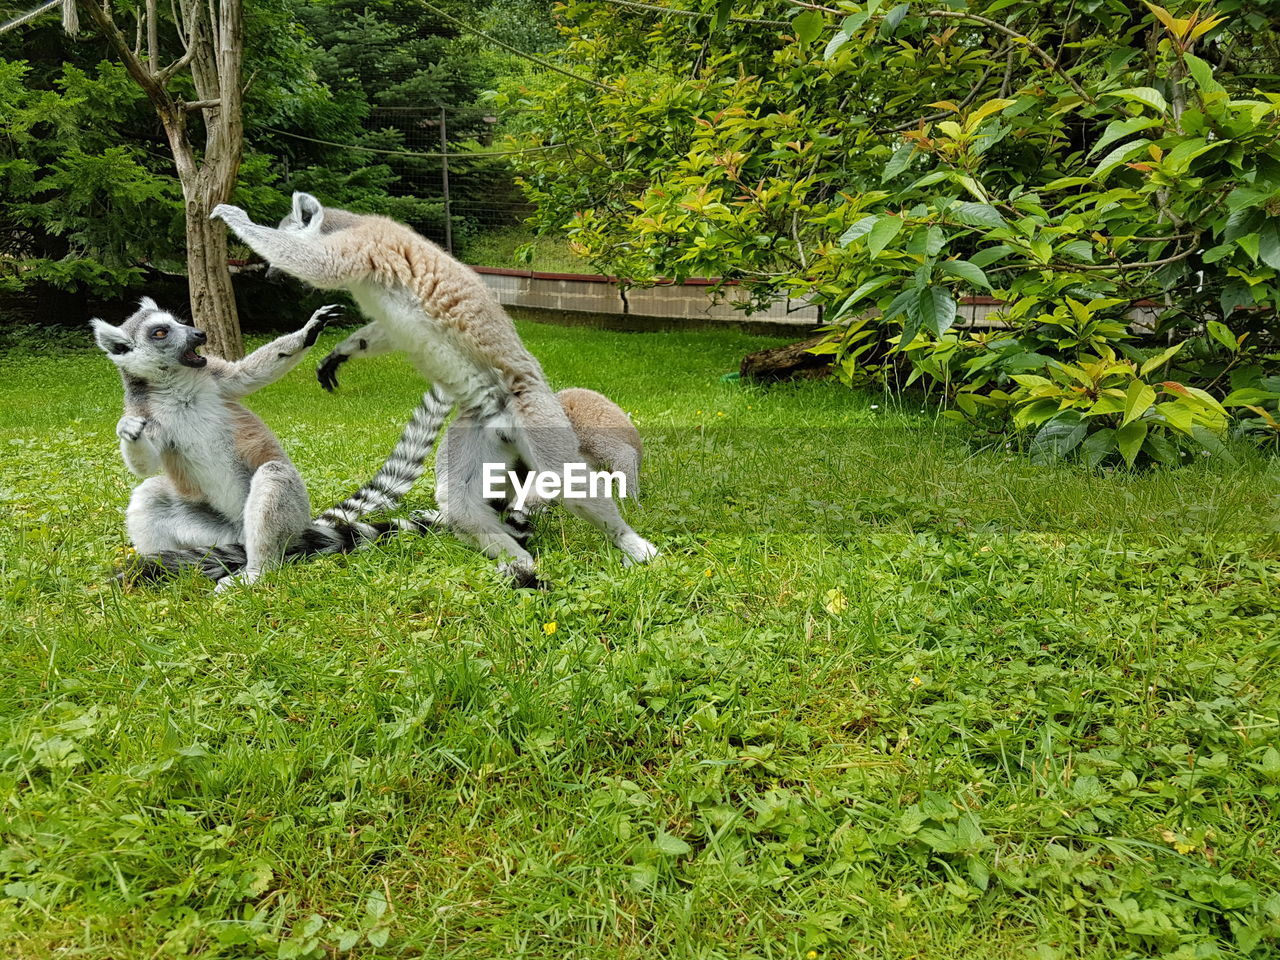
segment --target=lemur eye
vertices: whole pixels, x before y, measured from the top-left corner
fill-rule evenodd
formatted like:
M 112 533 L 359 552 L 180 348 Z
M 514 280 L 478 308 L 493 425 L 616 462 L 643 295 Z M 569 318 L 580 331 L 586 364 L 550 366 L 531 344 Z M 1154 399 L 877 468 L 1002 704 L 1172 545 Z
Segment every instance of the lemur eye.
M 161 340 L 165 339 L 168 335 L 168 329 L 163 327 L 162 328 L 158 328 L 151 333 L 151 337 L 154 339 Z

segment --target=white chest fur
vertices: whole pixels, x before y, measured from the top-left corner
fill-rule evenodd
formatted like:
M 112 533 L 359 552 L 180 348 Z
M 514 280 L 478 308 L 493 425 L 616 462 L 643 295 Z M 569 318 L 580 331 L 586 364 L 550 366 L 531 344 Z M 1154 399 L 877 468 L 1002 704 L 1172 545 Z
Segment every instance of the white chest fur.
M 149 398 L 149 417 L 145 435 L 160 456 L 164 470 L 185 498 L 202 500 L 236 523 L 241 519 L 251 475 L 235 454 L 235 439 L 228 411 L 217 391 L 201 384 L 191 388 L 152 392 Z
M 383 326 L 398 349 L 402 350 L 422 375 L 462 406 L 477 403 L 500 384 L 499 378 L 494 368 L 480 363 L 464 349 L 455 330 L 426 313 L 417 297 L 404 290 L 389 290 L 380 285 L 362 284 L 351 291 L 362 311 Z

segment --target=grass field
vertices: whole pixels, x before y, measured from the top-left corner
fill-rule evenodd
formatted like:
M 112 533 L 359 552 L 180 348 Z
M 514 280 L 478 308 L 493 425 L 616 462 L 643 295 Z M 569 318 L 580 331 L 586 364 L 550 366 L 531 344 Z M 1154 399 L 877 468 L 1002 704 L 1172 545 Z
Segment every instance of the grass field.
M 1161 473 L 1090 476 L 1071 468 L 1035 469 L 1017 452 L 977 450 L 928 415 L 824 384 L 755 389 L 719 380 L 757 340 L 733 333 L 621 334 L 523 324 L 521 330 L 555 385 L 604 388 L 633 414 L 650 447 L 634 525 L 665 552 L 652 566 L 627 570 L 591 529 L 558 511 L 540 520 L 535 540 L 550 592 L 508 592 L 485 559 L 440 536 L 283 568 L 254 589 L 215 596 L 198 580 L 123 593 L 109 582 L 131 481 L 115 450 L 121 388 L 109 360 L 93 350 L 0 356 L 0 582 L 5 668 L 0 674 L 0 954 L 8 958 L 301 957 L 775 958 L 1274 957 L 1280 949 L 1280 609 L 1280 469 L 1255 457 Z M 401 360 L 349 364 L 341 393 L 326 396 L 303 369 L 250 400 L 291 450 L 320 508 L 369 476 L 423 388 Z

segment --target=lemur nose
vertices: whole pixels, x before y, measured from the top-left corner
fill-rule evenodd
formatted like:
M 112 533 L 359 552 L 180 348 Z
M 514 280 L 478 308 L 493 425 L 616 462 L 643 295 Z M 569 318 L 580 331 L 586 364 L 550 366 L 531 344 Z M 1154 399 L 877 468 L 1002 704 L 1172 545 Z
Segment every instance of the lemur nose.
M 203 344 L 207 341 L 207 336 L 205 332 L 197 330 L 195 333 L 195 337 L 198 343 Z

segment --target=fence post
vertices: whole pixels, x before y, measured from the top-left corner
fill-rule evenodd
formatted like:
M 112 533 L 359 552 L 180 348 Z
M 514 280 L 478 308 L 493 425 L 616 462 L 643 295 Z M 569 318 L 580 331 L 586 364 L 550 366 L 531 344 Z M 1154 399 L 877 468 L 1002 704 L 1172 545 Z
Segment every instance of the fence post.
M 445 249 L 451 255 L 453 254 L 448 159 L 448 147 L 445 106 L 441 106 L 439 123 L 440 133 L 441 166 L 444 222 Z

